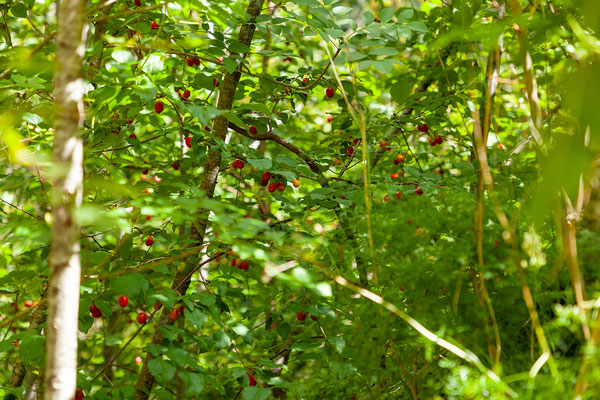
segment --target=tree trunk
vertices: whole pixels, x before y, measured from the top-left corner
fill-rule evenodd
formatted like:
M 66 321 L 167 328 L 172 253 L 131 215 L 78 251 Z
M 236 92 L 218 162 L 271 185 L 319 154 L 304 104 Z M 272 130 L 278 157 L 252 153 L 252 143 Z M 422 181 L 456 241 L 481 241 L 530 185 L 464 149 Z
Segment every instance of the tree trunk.
M 46 331 L 46 363 L 44 391 L 44 398 L 50 400 L 73 399 L 76 387 L 78 309 L 80 285 L 80 229 L 74 214 L 82 200 L 83 162 L 83 146 L 79 131 L 84 119 L 83 97 L 82 60 L 84 52 L 83 38 L 84 4 L 79 0 L 61 0 L 58 12 L 58 26 L 54 84 L 55 106 L 55 133 L 53 151 L 52 231 L 50 259 L 50 274 L 48 294 L 48 323 Z
M 200 189 L 205 191 L 207 199 L 213 197 L 221 162 L 221 149 L 215 148 L 208 152 L 201 178 Z M 217 106 L 221 110 L 231 110 L 235 94 L 241 75 L 241 64 L 232 74 L 226 73 L 222 83 Z M 255 30 L 254 21 L 260 13 L 264 0 L 250 0 L 246 13 L 251 16 L 250 20 L 241 27 L 238 37 L 240 43 L 250 46 Z M 148 368 L 148 363 L 153 357 L 148 353 L 139 375 L 135 395 L 135 400 L 147 400 L 151 391 L 155 380 Z M 193 224 L 190 235 L 193 240 L 192 246 L 197 246 L 202 244 L 208 221 L 209 214 L 208 210 L 204 210 L 199 213 L 197 221 Z M 163 308 L 159 321 L 155 328 L 152 340 L 152 344 L 162 344 L 162 337 L 160 330 L 160 326 L 172 324 L 168 316 L 168 310 Z M 218 116 L 215 120 L 213 126 L 214 135 L 221 140 L 225 140 L 229 123 L 225 116 Z M 181 296 L 188 290 L 190 279 L 185 280 L 187 272 L 183 271 L 176 274 L 172 287 Z

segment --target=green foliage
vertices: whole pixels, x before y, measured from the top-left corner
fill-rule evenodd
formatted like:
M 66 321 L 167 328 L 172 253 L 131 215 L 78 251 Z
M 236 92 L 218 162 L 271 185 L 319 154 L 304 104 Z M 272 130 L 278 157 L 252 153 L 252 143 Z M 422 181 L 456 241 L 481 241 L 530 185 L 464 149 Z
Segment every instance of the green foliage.
M 507 2 L 449 1 L 398 2 L 398 8 L 336 0 L 306 0 L 265 5 L 256 22 L 256 34 L 249 48 L 236 38 L 241 25 L 248 21 L 245 2 L 179 0 L 147 11 L 155 3 L 119 1 L 103 8 L 100 1 L 87 4 L 90 30 L 84 62 L 86 120 L 81 132 L 85 145 L 84 205 L 75 214 L 81 225 L 82 282 L 79 309 L 78 386 L 92 399 L 133 399 L 141 365 L 134 359 L 151 355 L 147 368 L 156 381 L 152 396 L 163 399 L 190 398 L 386 399 L 571 398 L 578 382 L 587 384 L 583 398 L 595 398 L 600 382 L 596 345 L 584 336 L 584 325 L 597 330 L 599 284 L 598 127 L 598 26 L 600 7 L 593 1 L 529 2 L 520 18 Z M 0 82 L 0 126 L 2 154 L 0 169 L 0 325 L 2 329 L 0 395 L 22 397 L 22 390 L 8 387 L 14 365 L 20 360 L 36 377 L 44 367 L 44 322 L 34 324 L 34 308 L 44 304 L 49 271 L 53 121 L 54 3 L 25 1 L 1 5 Z M 474 353 L 499 380 L 410 326 L 369 293 L 351 291 L 340 277 L 363 287 L 409 315 L 440 338 Z M 566 265 L 561 221 L 567 217 L 576 230 L 578 267 L 585 281 L 586 315 L 577 306 L 572 275 Z M 490 112 L 487 156 L 495 188 L 477 196 L 481 169 L 472 138 L 477 114 L 482 122 Z M 526 94 L 518 25 L 526 30 L 542 114 L 540 127 L 530 119 L 533 100 Z M 522 289 L 529 288 L 553 357 L 537 364 L 543 354 Z M 242 71 L 232 111 L 216 108 L 226 73 Z M 221 151 L 219 179 L 213 195 L 201 180 L 210 151 Z M 489 58 L 502 39 L 493 101 L 487 102 Z M 570 214 L 565 195 L 575 204 L 582 179 L 590 212 Z M 224 141 L 214 134 L 213 120 L 222 114 L 235 127 Z M 483 208 L 480 265 L 477 250 L 477 207 Z M 272 191 L 261 182 L 266 171 L 285 189 Z M 203 245 L 194 241 L 194 231 L 209 217 Z M 499 220 L 495 200 L 507 216 L 515 241 Z M 190 288 L 181 295 L 179 281 L 193 271 Z M 502 347 L 499 362 L 495 362 L 496 330 Z M 254 141 L 251 126 L 271 140 Z M 135 319 L 140 312 L 150 316 L 143 328 Z M 88 309 L 95 303 L 103 317 L 94 319 Z M 176 321 L 165 323 L 171 310 L 178 309 Z M 124 294 L 130 301 L 123 309 L 116 301 Z M 161 114 L 153 109 L 159 99 L 166 106 Z M 159 344 L 150 342 L 156 330 L 163 337 Z M 416 128 L 427 123 L 428 133 Z M 442 144 L 430 145 L 440 135 Z

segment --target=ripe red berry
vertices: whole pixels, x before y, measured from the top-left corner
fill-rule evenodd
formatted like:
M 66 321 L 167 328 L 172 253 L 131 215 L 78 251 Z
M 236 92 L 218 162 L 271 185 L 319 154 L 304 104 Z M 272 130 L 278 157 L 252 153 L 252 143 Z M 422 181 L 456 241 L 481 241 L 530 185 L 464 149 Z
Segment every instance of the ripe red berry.
M 89 308 L 89 310 L 93 318 L 98 318 L 102 317 L 102 313 L 100 309 L 94 304 L 92 304 Z
M 442 144 L 443 142 L 442 136 L 438 135 L 434 137 L 436 144 Z
M 130 133 L 129 138 L 136 139 L 137 139 L 137 136 L 135 134 L 131 134 Z
M 30 301 L 28 300 L 24 302 L 24 306 L 26 307 L 30 307 L 34 304 Z
M 237 267 L 242 270 L 247 270 L 249 269 L 249 265 L 247 261 L 242 261 L 240 265 Z
M 175 170 L 179 170 L 180 168 L 180 163 L 177 161 L 175 161 L 174 163 L 173 161 L 172 168 Z
M 417 187 L 417 190 L 416 188 L 415 192 L 417 195 L 421 195 L 423 194 L 423 190 L 421 188 Z
M 147 321 L 147 314 L 142 312 L 137 315 L 137 322 L 141 324 L 145 324 Z
M 160 100 L 156 102 L 154 106 L 155 111 L 160 114 L 161 113 L 163 112 L 164 108 L 164 103 Z
M 156 183 L 160 183 L 162 180 L 159 176 L 155 175 L 153 178 L 155 182 Z
M 155 22 L 152 22 L 151 29 L 154 30 L 158 29 L 159 25 Z
M 220 63 L 224 62 L 223 61 L 223 56 L 219 56 L 221 57 L 218 57 L 217 61 Z
M 184 139 L 185 145 L 189 148 L 193 147 L 192 146 L 191 139 L 191 136 L 190 138 L 189 136 Z
M 204 130 L 208 131 L 209 133 L 211 130 L 208 126 L 204 126 Z
M 250 373 L 246 373 L 249 379 L 249 386 L 256 386 L 257 382 L 253 376 Z
M 182 304 L 179 308 L 179 313 L 181 317 L 184 317 L 185 316 L 184 311 L 185 313 L 185 306 L 183 305 Z
M 235 168 L 241 169 L 243 168 L 245 164 L 244 161 L 237 159 L 239 160 L 235 160 L 234 165 Z
M 396 192 L 395 197 L 396 199 L 400 199 L 402 195 L 402 193 L 400 192 Z
M 270 171 L 265 171 L 262 176 L 262 181 L 264 182 L 268 182 L 270 180 L 271 176 L 271 175 Z M 263 186 L 265 186 L 264 184 Z
M 175 321 L 179 318 L 179 312 L 177 308 L 173 308 L 169 313 L 169 319 L 174 322 Z
M 381 22 L 379 18 L 374 18 L 374 22 L 378 23 L 382 23 Z
M 185 90 L 183 94 L 182 95 L 183 98 L 187 99 L 189 98 L 191 94 L 189 90 Z
M 430 138 L 429 141 L 429 143 L 432 147 L 436 145 L 436 141 L 435 138 Z
M 348 147 L 346 150 L 346 154 L 349 156 L 351 156 L 354 152 L 354 148 L 352 147 Z
M 146 246 L 150 246 L 152 245 L 154 241 L 153 242 L 153 237 L 152 235 L 148 237 L 145 242 Z
M 234 257 L 231 261 L 231 266 L 234 267 L 235 267 L 237 263 L 237 259 L 235 258 Z
M 194 57 L 193 59 L 193 63 L 195 66 L 199 66 L 200 64 L 200 59 L 198 57 Z
M 118 302 L 119 306 L 124 308 L 125 307 L 129 304 L 128 303 L 129 300 L 127 296 L 120 296 L 118 300 Z
M 395 179 L 399 177 L 399 174 L 397 173 L 393 173 L 389 176 L 393 179 Z
M 357 138 L 353 140 L 353 143 L 354 145 L 358 144 L 359 140 L 360 142 L 360 138 Z
M 271 193 L 275 192 L 277 189 L 277 183 L 270 183 L 268 187 L 268 191 Z
M 301 311 L 296 313 L 296 317 L 299 321 L 303 321 L 305 320 L 307 315 L 306 314 L 304 311 Z
M 155 310 L 160 308 L 161 306 L 162 308 L 162 304 L 160 300 L 158 300 L 157 303 L 155 303 L 153 307 Z
M 313 315 L 310 316 L 310 317 L 313 321 L 317 321 L 317 317 Z
M 330 116 L 328 116 L 327 121 L 329 123 L 333 121 L 334 117 Z
M 394 165 L 397 165 L 401 163 L 401 161 L 397 159 L 394 159 L 393 161 Z
M 189 67 L 190 65 L 190 67 L 194 65 L 194 63 L 192 59 L 190 58 L 186 58 L 186 62 Z
M 75 394 L 75 400 L 80 400 L 84 399 L 85 396 L 83 391 L 80 389 L 76 389 Z
M 250 126 L 248 130 L 249 130 L 249 132 L 253 134 L 257 134 L 257 129 L 256 127 L 252 125 L 253 126 Z
M 218 87 L 219 85 L 219 83 L 217 79 L 215 77 L 213 80 L 213 85 L 214 87 Z
M 426 133 L 429 131 L 428 125 L 427 124 L 417 125 L 417 130 L 421 132 Z
M 334 95 L 334 89 L 332 88 L 326 88 L 325 93 L 328 98 L 332 98 Z
M 405 161 L 405 157 L 401 154 L 400 154 L 398 155 L 397 155 L 396 159 L 398 159 L 400 163 L 403 163 Z
M 149 170 L 150 169 L 146 168 L 142 170 L 142 174 L 145 175 L 147 175 L 149 171 Z
M 134 0 L 135 7 L 136 6 L 138 7 L 141 6 L 141 0 Z
M 138 365 L 142 363 L 143 361 L 142 357 L 138 356 L 137 355 L 134 361 L 136 365 L 137 363 Z
M 277 184 L 277 188 L 278 190 L 283 192 L 286 187 L 286 184 L 283 182 L 278 182 Z

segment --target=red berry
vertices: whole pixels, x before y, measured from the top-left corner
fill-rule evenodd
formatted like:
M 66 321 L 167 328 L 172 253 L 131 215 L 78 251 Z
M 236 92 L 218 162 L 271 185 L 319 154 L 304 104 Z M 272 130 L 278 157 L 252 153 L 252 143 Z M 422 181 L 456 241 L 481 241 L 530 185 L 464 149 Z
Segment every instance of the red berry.
M 317 317 L 313 315 L 310 316 L 310 317 L 313 321 L 317 321 Z
M 257 134 L 257 129 L 256 127 L 252 125 L 252 126 L 249 127 L 249 132 L 253 134 Z
M 210 132 L 211 130 L 208 126 L 204 126 L 204 130 L 205 130 Z
M 223 56 L 219 56 L 221 57 L 218 57 L 217 61 L 220 63 L 224 62 L 223 61 Z
M 430 138 L 429 141 L 429 143 L 432 147 L 436 145 L 436 140 L 434 138 Z
M 175 170 L 179 170 L 180 168 L 180 163 L 177 161 L 175 161 L 174 163 L 173 161 L 172 168 Z
M 162 180 L 159 176 L 155 175 L 153 179 L 154 179 L 155 183 L 160 183 Z
M 301 311 L 296 313 L 296 317 L 299 321 L 303 321 L 305 320 L 307 315 L 306 314 L 304 311 Z
M 393 179 L 395 179 L 399 177 L 399 174 L 397 173 L 393 173 L 389 176 Z
M 393 161 L 394 165 L 397 165 L 401 163 L 401 161 L 397 159 L 394 159 Z
M 346 150 L 346 154 L 349 156 L 351 156 L 354 152 L 354 148 L 352 147 L 348 147 Z
M 179 312 L 177 308 L 173 308 L 169 313 L 169 319 L 174 322 L 175 321 L 179 318 Z
M 326 88 L 325 93 L 328 98 L 332 98 L 334 95 L 334 89 L 332 88 Z
M 82 390 L 80 389 L 76 389 L 75 394 L 75 400 L 82 400 L 85 396 Z
M 423 194 L 423 190 L 421 188 L 417 187 L 417 190 L 416 188 L 415 192 L 417 195 L 421 195 Z
M 185 306 L 183 305 L 182 304 L 179 308 L 179 313 L 181 317 L 184 317 L 185 316 L 184 311 L 185 313 Z
M 128 301 L 129 301 L 127 296 L 120 296 L 118 300 L 118 302 L 119 306 L 124 308 L 125 307 L 128 305 Z
M 189 98 L 191 94 L 189 90 L 185 90 L 183 94 L 182 95 L 183 98 L 187 99 Z
M 199 66 L 200 64 L 200 59 L 198 57 L 194 57 L 193 59 L 193 63 L 195 66 Z
M 154 106 L 155 111 L 160 114 L 161 113 L 163 112 L 164 108 L 164 103 L 160 100 L 156 102 Z
M 271 176 L 271 175 L 270 171 L 265 171 L 262 176 L 262 181 L 264 182 L 268 182 L 270 180 Z M 263 186 L 265 186 L 264 184 Z
M 134 1 L 135 6 L 139 6 L 137 7 L 141 6 L 141 0 L 134 0 Z
M 150 246 L 152 245 L 154 241 L 153 240 L 153 236 L 151 236 L 153 235 L 149 236 L 145 242 L 146 246 Z
M 358 144 L 359 140 L 360 142 L 360 138 L 357 138 L 353 140 L 353 143 L 354 145 Z
M 155 309 L 159 309 L 162 305 L 161 301 L 159 300 L 158 299 L 157 303 L 154 304 L 153 308 Z
M 24 306 L 26 307 L 30 307 L 34 304 L 30 301 L 28 300 L 24 302 Z
M 334 117 L 330 116 L 327 118 L 327 122 L 329 123 L 333 121 Z
M 400 192 L 396 192 L 395 197 L 396 199 L 400 199 L 402 195 L 402 193 Z
M 237 263 L 237 259 L 235 258 L 234 257 L 231 261 L 231 266 L 234 267 L 235 267 Z
M 154 30 L 158 29 L 159 25 L 155 22 L 152 22 L 151 29 Z
M 405 161 L 405 157 L 401 154 L 397 155 L 396 159 L 400 160 L 398 161 L 402 163 Z
M 382 23 L 381 22 L 379 18 L 374 18 L 374 22 L 378 23 Z
M 426 133 L 429 131 L 428 125 L 427 124 L 417 125 L 417 130 L 421 132 Z
M 142 357 L 138 356 L 137 356 L 134 361 L 136 365 L 137 363 L 138 365 L 142 363 L 143 361 Z
M 256 386 L 257 382 L 253 376 L 250 373 L 246 373 L 249 379 L 249 386 Z
M 443 140 L 441 136 L 438 135 L 434 137 L 436 144 L 442 144 L 443 142 Z
M 130 133 L 129 138 L 136 139 L 137 139 L 137 136 L 135 134 L 131 134 Z
M 237 267 L 242 270 L 247 270 L 249 269 L 249 265 L 247 261 L 242 261 L 240 265 Z
M 189 148 L 193 147 L 192 146 L 191 140 L 192 138 L 188 136 L 184 139 L 185 145 Z
M 278 190 L 283 192 L 286 186 L 287 185 L 283 182 L 278 182 L 277 184 L 277 188 Z
M 237 159 L 239 160 L 235 160 L 234 165 L 235 168 L 241 169 L 243 168 L 245 164 L 244 161 Z
M 277 189 L 277 183 L 270 183 L 268 187 L 268 191 L 272 193 L 276 191 Z
M 100 309 L 94 304 L 92 304 L 89 308 L 89 310 L 93 318 L 98 318 L 102 317 L 102 313 Z
M 194 63 L 192 59 L 190 58 L 186 58 L 186 62 L 189 67 L 190 65 L 190 67 L 194 65 Z
M 142 312 L 137 315 L 137 322 L 141 324 L 145 324 L 147 321 L 147 314 Z
M 149 170 L 150 169 L 146 168 L 142 170 L 142 174 L 144 175 L 148 174 Z
M 214 87 L 218 87 L 219 85 L 219 83 L 217 79 L 215 77 L 213 80 L 213 85 Z

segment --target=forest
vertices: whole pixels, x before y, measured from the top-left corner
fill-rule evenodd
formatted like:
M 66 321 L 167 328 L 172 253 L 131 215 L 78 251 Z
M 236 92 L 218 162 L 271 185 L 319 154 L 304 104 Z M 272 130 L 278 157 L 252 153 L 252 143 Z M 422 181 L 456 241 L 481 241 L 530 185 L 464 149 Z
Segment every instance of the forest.
M 289 399 L 408 400 L 517 399 L 600 399 L 600 1 L 588 0 L 9 0 L 0 3 L 0 394 L 4 400 Z

